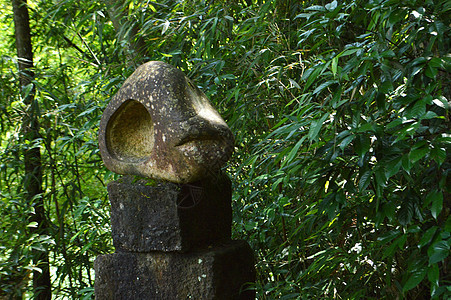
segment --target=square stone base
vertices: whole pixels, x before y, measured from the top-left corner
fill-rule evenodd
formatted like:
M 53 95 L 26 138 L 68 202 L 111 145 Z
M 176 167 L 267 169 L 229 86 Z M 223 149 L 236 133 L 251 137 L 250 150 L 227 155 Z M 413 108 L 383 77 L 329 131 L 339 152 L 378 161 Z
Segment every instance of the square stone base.
M 197 248 L 201 248 L 223 240 L 230 240 L 231 236 L 232 211 L 231 206 L 231 182 L 225 174 L 216 178 L 207 179 L 191 184 L 180 185 L 168 182 L 158 181 L 150 184 L 144 180 L 133 181 L 133 176 L 126 176 L 121 179 L 108 184 L 109 199 L 111 204 L 111 220 L 113 243 L 117 251 L 134 252 L 169 251 L 180 251 L 184 252 Z
M 94 264 L 96 273 L 95 288 L 95 295 L 97 300 L 156 300 L 215 299 L 219 300 L 248 299 L 255 299 L 255 292 L 251 290 L 246 290 L 247 284 L 255 281 L 255 273 L 253 252 L 247 243 L 243 241 L 232 241 L 227 244 L 210 249 L 188 253 L 168 252 L 139 253 L 123 252 L 98 256 Z

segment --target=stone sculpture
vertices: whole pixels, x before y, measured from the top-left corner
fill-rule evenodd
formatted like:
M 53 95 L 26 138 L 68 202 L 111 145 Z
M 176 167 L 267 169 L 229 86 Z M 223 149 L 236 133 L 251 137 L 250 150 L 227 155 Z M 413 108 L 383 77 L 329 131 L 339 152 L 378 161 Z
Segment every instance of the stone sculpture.
M 113 243 L 116 249 L 116 253 L 97 256 L 94 266 L 96 274 L 95 289 L 96 299 L 102 300 L 153 299 L 157 300 L 176 299 L 255 299 L 255 291 L 246 290 L 246 285 L 256 279 L 252 251 L 247 242 L 231 240 L 232 211 L 231 206 L 231 180 L 219 170 L 231 156 L 233 147 L 233 136 L 227 125 L 210 103 L 205 95 L 179 70 L 162 62 L 149 62 L 139 67 L 127 80 L 105 109 L 100 125 L 99 144 L 101 155 L 106 167 L 112 171 L 125 176 L 108 184 L 108 192 L 111 205 L 111 220 Z
M 107 168 L 114 172 L 121 174 L 132 174 L 147 177 L 167 180 L 172 182 L 181 183 L 193 182 L 202 178 L 209 172 L 217 172 L 230 157 L 233 149 L 233 136 L 228 126 L 217 112 L 211 105 L 203 92 L 197 87 L 179 70 L 163 62 L 153 61 L 140 66 L 126 81 L 110 102 L 105 110 L 100 124 L 99 137 L 99 145 L 102 158 Z

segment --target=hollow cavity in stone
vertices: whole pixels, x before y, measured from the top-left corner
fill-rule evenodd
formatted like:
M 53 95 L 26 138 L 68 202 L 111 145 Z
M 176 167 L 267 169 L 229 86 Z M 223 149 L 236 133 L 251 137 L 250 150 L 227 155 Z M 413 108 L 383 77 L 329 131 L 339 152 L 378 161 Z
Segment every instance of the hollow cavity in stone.
M 107 141 L 107 148 L 114 158 L 124 161 L 138 162 L 144 160 L 149 156 L 154 145 L 154 127 L 150 116 L 145 107 L 140 102 L 133 100 L 125 101 L 112 116 L 109 121 L 110 128 L 107 132 L 106 143 Z

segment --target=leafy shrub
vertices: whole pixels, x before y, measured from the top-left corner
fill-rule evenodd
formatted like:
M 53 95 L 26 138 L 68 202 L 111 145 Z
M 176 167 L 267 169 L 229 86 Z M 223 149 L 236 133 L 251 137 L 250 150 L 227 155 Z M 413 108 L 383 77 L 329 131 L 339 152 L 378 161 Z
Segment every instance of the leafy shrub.
M 256 252 L 258 277 L 255 287 L 259 299 L 336 298 L 394 299 L 445 298 L 451 295 L 447 267 L 450 244 L 450 118 L 450 1 L 395 1 L 391 0 L 353 1 L 265 1 L 261 0 L 205 1 L 84 1 L 42 1 L 31 7 L 37 62 L 37 100 L 40 109 L 41 137 L 35 141 L 41 148 L 44 167 L 44 199 L 49 218 L 49 234 L 43 238 L 27 233 L 32 207 L 20 201 L 22 190 L 21 138 L 15 125 L 26 109 L 16 95 L 11 61 L 3 56 L 2 65 L 0 115 L 1 136 L 0 211 L 3 217 L 0 253 L 2 288 L 12 293 L 20 290 L 10 278 L 25 278 L 32 267 L 30 254 L 31 247 L 42 247 L 49 250 L 56 295 L 91 298 L 93 291 L 92 261 L 97 254 L 111 251 L 111 240 L 108 233 L 108 207 L 104 185 L 113 175 L 102 167 L 97 148 L 96 132 L 102 108 L 135 67 L 145 60 L 164 60 L 182 69 L 203 89 L 223 115 L 236 135 L 236 151 L 228 167 L 234 183 L 234 237 L 248 240 Z
M 333 1 L 324 5 L 314 5 L 303 8 L 294 19 L 298 21 L 296 32 L 298 51 L 285 50 L 285 55 L 271 61 L 268 70 L 278 70 L 277 78 L 266 77 L 265 82 L 274 93 L 291 86 L 279 108 L 285 114 L 255 146 L 242 168 L 242 205 L 237 208 L 244 220 L 240 229 L 249 232 L 260 255 L 259 265 L 262 276 L 261 294 L 270 298 L 283 295 L 284 299 L 301 295 L 351 298 L 440 297 L 449 296 L 449 277 L 446 267 L 451 240 L 449 236 L 450 225 L 449 208 L 450 127 L 449 112 L 451 59 L 449 55 L 449 5 L 444 1 Z

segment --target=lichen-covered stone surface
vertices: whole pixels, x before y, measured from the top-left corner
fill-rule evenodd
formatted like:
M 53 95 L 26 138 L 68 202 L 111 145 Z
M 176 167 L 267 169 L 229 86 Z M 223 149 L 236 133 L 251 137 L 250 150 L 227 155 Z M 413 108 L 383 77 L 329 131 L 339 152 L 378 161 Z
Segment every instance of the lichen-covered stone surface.
M 110 102 L 104 112 L 101 120 L 99 134 L 99 145 L 102 158 L 107 168 L 119 174 L 130 174 L 182 183 L 193 182 L 218 171 L 231 156 L 233 149 L 233 136 L 229 128 L 219 114 L 211 105 L 205 94 L 201 91 L 179 70 L 172 66 L 162 62 L 153 61 L 140 66 L 126 81 Z
M 187 253 L 167 253 L 163 252 L 145 253 L 117 253 L 98 256 L 94 264 L 96 276 L 95 287 L 95 295 L 97 300 L 181 300 L 189 299 L 242 300 L 255 299 L 255 291 L 246 290 L 246 283 L 255 281 L 254 259 L 252 250 L 245 241 L 232 241 L 226 244 L 209 249 Z
M 111 220 L 113 241 L 116 251 L 144 252 L 157 251 L 186 251 L 208 246 L 221 241 L 227 241 L 231 239 L 232 210 L 231 205 L 231 182 L 225 174 L 217 177 L 210 177 L 192 184 L 178 184 L 160 181 L 149 183 L 145 180 L 134 181 L 132 176 L 108 183 L 108 192 L 111 205 Z

